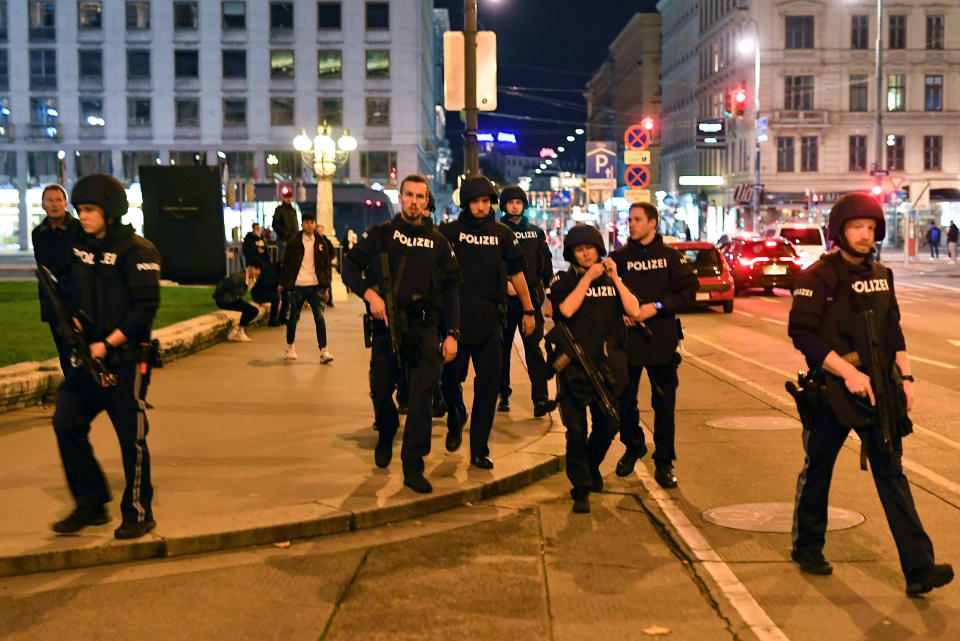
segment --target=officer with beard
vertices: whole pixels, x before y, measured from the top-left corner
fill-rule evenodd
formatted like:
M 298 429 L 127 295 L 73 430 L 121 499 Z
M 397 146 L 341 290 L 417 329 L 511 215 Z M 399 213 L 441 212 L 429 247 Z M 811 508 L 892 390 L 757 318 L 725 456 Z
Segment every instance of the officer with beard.
M 804 572 L 825 575 L 833 571 L 823 555 L 830 483 L 836 458 L 851 428 L 856 430 L 866 450 L 877 491 L 898 550 L 908 596 L 918 595 L 951 582 L 954 569 L 948 564 L 935 564 L 932 544 L 921 523 L 902 466 L 902 437 L 912 430 L 906 414 L 914 403 L 913 379 L 894 290 L 892 272 L 870 256 L 874 243 L 885 237 L 885 215 L 877 200 L 867 194 L 849 193 L 837 200 L 829 215 L 828 233 L 838 250 L 825 256 L 798 276 L 787 330 L 796 348 L 800 350 L 823 391 L 811 425 L 804 423 L 803 440 L 806 457 L 798 482 L 793 524 L 791 557 Z M 876 407 L 875 386 L 882 376 L 891 382 L 883 388 L 895 397 L 890 400 L 900 413 L 888 448 L 868 406 Z M 868 310 L 874 313 L 881 372 L 872 371 L 866 320 Z
M 616 474 L 624 477 L 632 473 L 636 463 L 647 451 L 643 430 L 639 427 L 638 388 L 643 369 L 647 370 L 651 388 L 651 404 L 654 411 L 655 479 L 663 488 L 675 488 L 678 482 L 673 470 L 675 455 L 675 408 L 680 356 L 677 350 L 679 337 L 678 322 L 675 315 L 678 310 L 694 303 L 699 281 L 683 254 L 663 243 L 663 238 L 657 231 L 659 212 L 651 203 L 632 203 L 629 212 L 629 242 L 611 254 L 624 281 L 641 301 L 640 315 L 625 319 L 628 329 L 629 376 L 620 404 L 620 437 L 627 449 L 617 465 Z M 648 338 L 642 335 L 638 323 L 643 323 L 650 332 Z
M 522 336 L 526 364 L 531 385 L 531 391 L 535 417 L 542 417 L 556 407 L 556 402 L 548 399 L 547 382 L 551 374 L 540 347 L 540 342 L 543 337 L 544 320 L 540 310 L 545 298 L 545 292 L 553 276 L 552 259 L 543 230 L 529 222 L 523 214 L 528 204 L 525 192 L 519 186 L 514 185 L 503 188 L 499 199 L 502 222 L 513 231 L 523 251 L 526 262 L 525 277 L 535 311 L 535 331 L 531 334 Z M 514 336 L 523 316 L 522 304 L 511 284 L 508 285 L 506 324 L 504 339 L 499 411 L 510 411 L 510 363 Z
M 464 284 L 460 291 L 462 337 L 456 359 L 444 367 L 441 382 L 443 393 L 448 409 L 448 432 L 446 443 L 447 451 L 455 451 L 461 446 L 463 426 L 466 422 L 466 410 L 462 395 L 462 387 L 471 359 L 475 370 L 474 396 L 470 429 L 470 460 L 472 466 L 482 469 L 491 469 L 494 463 L 489 457 L 488 442 L 493 423 L 500 383 L 507 280 L 512 284 L 520 300 L 523 318 L 521 322 L 523 334 L 530 335 L 535 329 L 535 314 L 523 272 L 525 265 L 524 254 L 513 232 L 505 225 L 495 220 L 491 214 L 492 203 L 497 199 L 496 189 L 486 176 L 465 179 L 460 188 L 461 213 L 456 221 L 442 224 L 439 228 L 453 248 L 464 274 Z
M 426 179 L 419 175 L 409 175 L 400 184 L 401 212 L 390 221 L 371 227 L 344 258 L 343 279 L 346 286 L 364 299 L 373 322 L 370 368 L 370 385 L 378 436 L 374 456 L 377 467 L 386 468 L 392 459 L 392 444 L 399 427 L 399 417 L 393 397 L 402 367 L 406 367 L 408 378 L 408 403 L 401 455 L 404 484 L 419 493 L 430 493 L 433 487 L 424 475 L 424 457 L 430 452 L 432 390 L 440 375 L 442 364 L 450 362 L 457 354 L 460 334 L 460 312 L 458 291 L 462 278 L 460 268 L 448 242 L 432 223 L 427 209 L 429 189 Z M 383 297 L 385 281 L 380 258 L 384 254 L 388 257 L 395 298 L 407 325 L 398 329 L 402 335 L 401 363 L 397 361 L 391 348 L 386 309 Z M 438 335 L 438 323 L 446 328 L 443 338 Z

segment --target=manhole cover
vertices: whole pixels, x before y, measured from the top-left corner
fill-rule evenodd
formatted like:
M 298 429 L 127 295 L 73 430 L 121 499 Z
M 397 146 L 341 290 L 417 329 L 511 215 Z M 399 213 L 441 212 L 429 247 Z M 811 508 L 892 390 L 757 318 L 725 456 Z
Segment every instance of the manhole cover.
M 801 428 L 801 423 L 794 419 L 787 417 L 741 416 L 727 417 L 709 420 L 705 423 L 709 426 L 718 429 L 737 430 L 789 430 Z
M 761 532 L 777 532 L 790 533 L 792 528 L 794 505 L 790 503 L 749 503 L 713 508 L 702 513 L 703 518 L 710 523 L 733 529 Z M 840 530 L 854 527 L 864 522 L 864 516 L 858 512 L 829 506 L 827 530 Z

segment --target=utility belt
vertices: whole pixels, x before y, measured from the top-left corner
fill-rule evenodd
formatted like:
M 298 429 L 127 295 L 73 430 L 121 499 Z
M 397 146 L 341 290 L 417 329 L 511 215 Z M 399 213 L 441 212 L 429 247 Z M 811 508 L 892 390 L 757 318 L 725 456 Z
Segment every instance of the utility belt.
M 407 308 L 400 310 L 400 324 L 399 330 L 402 335 L 414 329 L 431 328 L 436 329 L 439 323 L 439 312 L 437 308 L 414 304 Z M 370 313 L 364 313 L 363 318 L 364 344 L 368 348 L 372 346 L 374 333 L 387 333 L 386 323 L 375 318 Z

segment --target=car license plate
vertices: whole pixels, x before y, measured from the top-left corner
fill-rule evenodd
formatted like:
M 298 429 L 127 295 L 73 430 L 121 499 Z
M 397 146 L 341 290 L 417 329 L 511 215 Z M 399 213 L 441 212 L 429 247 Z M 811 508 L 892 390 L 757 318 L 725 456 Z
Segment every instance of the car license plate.
M 699 301 L 709 300 L 710 296 L 709 292 L 697 292 L 696 295 L 696 300 Z
M 782 275 L 786 274 L 787 270 L 785 266 L 779 265 L 772 265 L 764 268 L 764 274 L 771 275 Z

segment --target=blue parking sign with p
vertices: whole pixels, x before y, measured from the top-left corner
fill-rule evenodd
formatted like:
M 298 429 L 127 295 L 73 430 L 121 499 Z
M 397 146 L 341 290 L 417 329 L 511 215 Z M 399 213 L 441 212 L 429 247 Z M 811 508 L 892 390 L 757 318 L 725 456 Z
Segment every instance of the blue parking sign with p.
M 615 146 L 612 141 L 590 141 L 586 143 L 586 151 L 587 161 L 586 166 L 588 179 L 614 179 L 616 170 L 616 160 L 617 154 Z

